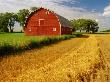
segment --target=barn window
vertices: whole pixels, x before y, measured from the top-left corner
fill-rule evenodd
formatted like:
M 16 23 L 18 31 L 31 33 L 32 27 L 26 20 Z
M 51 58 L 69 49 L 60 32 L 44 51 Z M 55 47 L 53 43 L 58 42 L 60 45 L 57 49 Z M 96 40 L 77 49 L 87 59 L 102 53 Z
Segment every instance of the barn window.
M 46 13 L 48 16 L 49 12 L 49 11 L 47 11 Z
M 53 28 L 53 31 L 56 31 L 56 28 Z
M 45 20 L 43 19 L 39 19 L 39 26 L 41 26 L 45 24 Z
M 31 31 L 31 28 L 29 28 L 29 31 Z

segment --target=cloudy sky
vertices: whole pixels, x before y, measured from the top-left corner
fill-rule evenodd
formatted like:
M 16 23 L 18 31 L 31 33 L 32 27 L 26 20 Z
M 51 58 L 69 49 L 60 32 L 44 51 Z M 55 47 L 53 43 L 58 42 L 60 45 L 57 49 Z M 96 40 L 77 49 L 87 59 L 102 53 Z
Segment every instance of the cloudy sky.
M 71 19 L 84 18 L 88 18 L 95 19 L 98 23 L 99 21 L 100 30 L 107 29 L 109 26 L 110 28 L 110 0 L 0 0 L 0 13 L 5 12 L 18 12 L 19 9 L 28 8 L 29 10 L 29 8 L 34 6 L 38 7 L 42 7 L 41 6 L 52 10 L 53 11 L 54 11 L 59 14 L 69 19 L 69 20 Z

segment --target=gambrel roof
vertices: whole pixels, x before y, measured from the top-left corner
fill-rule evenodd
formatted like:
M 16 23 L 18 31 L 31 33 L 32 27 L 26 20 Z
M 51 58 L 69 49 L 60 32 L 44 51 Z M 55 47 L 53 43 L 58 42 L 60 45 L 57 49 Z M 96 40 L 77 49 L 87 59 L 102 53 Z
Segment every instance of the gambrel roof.
M 43 9 L 44 9 L 55 14 L 58 18 L 61 25 L 61 26 L 68 27 L 72 28 L 72 26 L 69 20 L 60 15 L 59 15 L 48 9 L 42 8 L 40 8 L 30 14 L 26 21 L 25 27 L 27 24 L 27 22 L 32 15 L 37 12 Z
M 60 15 L 56 14 L 59 19 L 60 22 L 62 26 L 67 27 L 73 28 L 72 27 L 72 26 L 69 20 Z

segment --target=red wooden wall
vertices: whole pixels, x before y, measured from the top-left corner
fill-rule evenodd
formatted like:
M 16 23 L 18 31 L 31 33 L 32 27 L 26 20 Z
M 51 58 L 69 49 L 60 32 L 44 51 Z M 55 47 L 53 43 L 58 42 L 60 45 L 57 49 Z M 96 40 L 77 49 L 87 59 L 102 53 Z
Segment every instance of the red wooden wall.
M 71 28 L 62 26 L 61 29 L 61 33 L 62 35 L 67 34 L 72 34 L 72 29 Z
M 55 14 L 45 9 L 41 9 L 41 10 L 36 11 L 32 16 L 27 19 L 27 21 L 25 29 L 25 34 L 28 35 L 61 35 L 61 31 L 60 24 L 58 20 L 58 19 Z M 53 31 L 54 28 L 56 28 L 56 31 Z M 40 22 L 39 24 L 39 20 L 41 20 Z M 43 20 L 45 21 L 42 21 Z

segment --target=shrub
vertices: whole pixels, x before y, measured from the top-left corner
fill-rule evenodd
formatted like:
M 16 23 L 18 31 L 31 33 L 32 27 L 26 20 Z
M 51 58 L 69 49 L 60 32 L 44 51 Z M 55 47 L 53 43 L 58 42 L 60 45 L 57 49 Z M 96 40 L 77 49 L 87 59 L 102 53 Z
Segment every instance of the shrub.
M 59 41 L 60 39 L 57 37 L 52 37 L 50 40 L 51 43 L 54 43 Z
M 27 45 L 26 49 L 32 49 L 38 47 L 40 47 L 40 41 L 36 40 L 30 40 L 28 44 Z
M 72 35 L 75 35 L 77 37 L 82 37 L 82 33 L 75 33 Z
M 43 45 L 47 45 L 51 43 L 51 38 L 47 37 L 46 37 L 39 42 Z
M 2 54 L 7 54 L 15 51 L 15 46 L 13 46 L 8 43 L 4 42 L 0 48 L 0 56 L 4 55 Z

